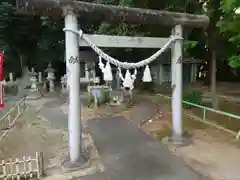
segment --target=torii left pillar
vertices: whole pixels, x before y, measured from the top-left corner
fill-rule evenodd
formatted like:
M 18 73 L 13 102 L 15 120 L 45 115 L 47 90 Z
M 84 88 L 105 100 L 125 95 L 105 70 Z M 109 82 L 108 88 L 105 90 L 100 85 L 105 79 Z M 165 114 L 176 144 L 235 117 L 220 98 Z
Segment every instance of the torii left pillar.
M 76 168 L 82 165 L 86 160 L 86 159 L 83 153 L 82 136 L 81 118 L 80 93 L 80 73 L 79 54 L 79 38 L 78 34 L 70 31 L 65 31 L 66 61 L 66 66 L 69 71 L 69 75 L 68 79 L 69 83 L 69 105 L 68 122 L 69 144 L 69 156 L 63 164 L 63 167 L 70 168 Z M 78 30 L 78 23 L 77 16 L 71 6 L 65 6 L 63 10 L 65 21 L 65 28 L 69 29 Z M 69 63 L 69 60 L 71 58 L 73 58 L 77 61 Z
M 172 139 L 175 144 L 183 144 L 183 139 L 182 134 L 183 136 L 182 119 L 182 89 L 183 85 L 182 84 L 183 82 L 182 77 L 183 77 L 182 70 L 183 49 L 182 51 L 183 43 L 183 41 L 178 40 L 172 45 L 171 57 L 172 61 L 171 64 L 172 84 Z M 172 31 L 172 35 L 180 36 L 181 38 L 183 35 L 183 29 L 182 25 L 175 25 Z

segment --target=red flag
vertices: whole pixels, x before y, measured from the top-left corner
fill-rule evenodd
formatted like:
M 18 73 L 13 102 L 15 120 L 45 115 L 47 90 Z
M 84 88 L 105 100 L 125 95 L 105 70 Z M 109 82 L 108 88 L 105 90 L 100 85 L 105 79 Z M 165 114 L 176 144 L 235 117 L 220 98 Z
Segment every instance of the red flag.
M 3 69 L 3 64 L 4 52 L 0 52 L 0 81 L 2 81 Z
M 4 52 L 0 52 L 0 81 L 2 81 L 3 71 L 3 66 Z M 3 86 L 1 82 L 0 84 L 0 108 L 3 108 L 4 106 L 3 98 L 4 92 Z

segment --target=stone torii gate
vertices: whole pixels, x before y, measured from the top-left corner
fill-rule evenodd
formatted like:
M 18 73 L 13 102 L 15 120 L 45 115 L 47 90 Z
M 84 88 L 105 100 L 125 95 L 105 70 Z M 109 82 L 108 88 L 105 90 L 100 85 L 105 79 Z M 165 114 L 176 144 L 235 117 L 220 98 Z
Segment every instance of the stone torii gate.
M 181 26 L 188 26 L 196 28 L 203 28 L 207 26 L 209 22 L 209 18 L 204 15 L 198 15 L 155 10 L 148 9 L 132 8 L 119 6 L 98 4 L 71 0 L 16 0 L 16 4 L 18 13 L 25 13 L 35 15 L 47 15 L 61 18 L 63 16 L 65 20 L 65 29 L 72 29 L 78 32 L 78 19 L 84 18 L 98 20 L 108 22 L 121 22 L 137 24 L 157 24 L 174 26 L 172 33 L 182 37 L 183 30 Z M 78 63 L 69 63 L 68 59 L 75 58 L 79 59 L 79 35 L 71 31 L 65 31 L 66 57 L 66 65 L 70 71 L 69 78 L 69 110 L 68 119 L 69 141 L 69 160 L 64 164 L 68 167 L 80 166 L 84 162 L 83 149 L 82 149 L 80 105 L 79 97 L 80 93 L 80 84 L 79 80 L 80 68 Z M 182 41 L 176 41 L 172 48 L 172 109 L 173 139 L 178 142 L 182 137 L 182 60 Z

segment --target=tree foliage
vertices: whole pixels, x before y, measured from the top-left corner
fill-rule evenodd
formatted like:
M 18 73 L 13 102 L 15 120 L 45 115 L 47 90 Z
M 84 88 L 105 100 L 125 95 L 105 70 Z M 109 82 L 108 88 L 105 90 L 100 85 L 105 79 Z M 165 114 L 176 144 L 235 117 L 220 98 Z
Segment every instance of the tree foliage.
M 184 50 L 186 55 L 196 57 L 202 59 L 212 59 L 205 55 L 208 49 L 216 51 L 217 58 L 223 60 L 228 60 L 231 66 L 236 68 L 240 67 L 240 16 L 233 13 L 234 9 L 240 6 L 240 0 L 212 0 L 185 0 L 181 1 L 177 0 L 164 0 L 160 1 L 150 0 L 95 0 L 96 3 L 109 4 L 134 7 L 166 10 L 193 13 L 204 13 L 208 15 L 211 20 L 209 28 L 205 30 L 199 30 L 185 29 L 184 36 L 187 41 L 184 42 Z M 22 16 L 15 14 L 15 8 L 5 0 L 0 0 L 0 50 L 5 51 L 5 66 L 8 71 L 13 71 L 17 74 L 20 73 L 20 69 L 16 67 L 16 63 L 20 65 L 23 64 L 30 66 L 36 66 L 36 68 L 43 69 L 48 62 L 58 62 L 64 60 L 64 34 L 62 30 L 64 24 L 63 20 L 55 20 L 48 17 Z M 169 36 L 172 27 L 164 27 L 153 25 L 154 26 L 133 25 L 122 23 L 111 23 L 111 24 L 99 22 L 92 24 L 82 21 L 81 28 L 88 33 L 109 34 L 139 36 Z M 137 61 L 146 57 L 153 53 L 153 50 L 125 49 L 105 49 L 110 53 L 124 60 L 129 59 L 133 61 Z
M 228 59 L 231 67 L 237 68 L 240 67 L 240 19 L 240 15 L 236 14 L 235 11 L 236 8 L 240 7 L 240 1 L 238 0 L 221 0 L 221 10 L 223 14 L 223 15 L 220 20 L 219 19 L 218 25 L 220 28 L 222 37 L 228 39 L 228 48 L 225 49 L 227 53 Z

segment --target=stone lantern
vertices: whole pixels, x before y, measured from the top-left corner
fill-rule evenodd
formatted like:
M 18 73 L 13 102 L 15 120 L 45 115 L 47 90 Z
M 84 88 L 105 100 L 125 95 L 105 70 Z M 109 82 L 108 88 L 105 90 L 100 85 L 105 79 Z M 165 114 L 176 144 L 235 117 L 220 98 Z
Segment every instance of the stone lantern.
M 53 66 L 52 65 L 50 62 L 48 65 L 48 68 L 44 71 L 47 72 L 47 78 L 49 85 L 49 92 L 54 92 L 55 90 L 55 86 L 54 82 L 55 78 L 55 74 L 53 73 L 55 73 L 55 69 L 51 67 Z
M 40 93 L 38 88 L 37 85 L 38 81 L 37 76 L 37 74 L 34 69 L 35 68 L 31 68 L 31 71 L 29 72 L 30 80 L 32 84 L 31 83 L 30 93 L 27 97 L 27 99 L 39 99 L 41 97 L 41 93 Z
M 29 73 L 30 79 L 30 80 L 32 84 L 31 85 L 31 92 L 35 92 L 38 91 L 37 84 L 38 79 L 37 78 L 37 74 L 34 69 L 33 67 Z

